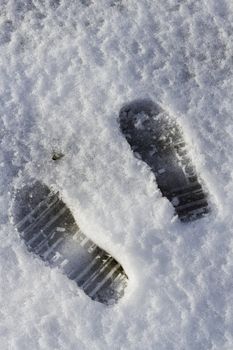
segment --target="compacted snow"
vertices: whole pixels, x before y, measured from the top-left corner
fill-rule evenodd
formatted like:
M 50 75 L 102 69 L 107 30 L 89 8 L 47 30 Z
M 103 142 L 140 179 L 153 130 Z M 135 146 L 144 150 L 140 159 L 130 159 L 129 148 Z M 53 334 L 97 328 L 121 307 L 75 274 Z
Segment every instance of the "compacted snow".
M 143 349 L 148 350 L 233 350 L 233 340 L 233 111 L 233 6 L 231 0 L 71 0 L 0 0 L 0 7 L 0 226 L 0 350 L 54 349 L 75 350 Z M 57 269 L 52 269 L 37 257 L 29 253 L 14 227 L 11 215 L 13 187 L 25 184 L 30 176 L 38 179 L 60 192 L 63 199 L 71 209 L 82 231 L 92 240 L 114 256 L 123 266 L 129 278 L 126 294 L 116 306 L 109 307 L 93 301 Z M 206 218 L 187 224 L 182 223 L 174 216 L 172 204 L 160 194 L 149 166 L 134 157 L 129 145 L 119 129 L 118 118 L 120 109 L 128 102 L 146 97 L 159 104 L 181 124 L 195 165 L 209 197 L 211 212 Z M 54 151 L 65 155 L 57 161 L 52 160 Z

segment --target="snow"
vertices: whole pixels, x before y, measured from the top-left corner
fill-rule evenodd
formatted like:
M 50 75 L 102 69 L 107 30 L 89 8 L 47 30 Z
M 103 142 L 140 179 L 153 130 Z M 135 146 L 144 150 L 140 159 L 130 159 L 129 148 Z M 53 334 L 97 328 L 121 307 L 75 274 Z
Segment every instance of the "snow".
M 0 296 L 0 333 L 2 350 L 53 349 L 90 349 L 229 350 L 233 350 L 233 216 L 233 133 L 232 112 L 233 90 L 232 66 L 233 48 L 233 6 L 230 0 L 140 0 L 79 0 L 75 1 L 55 0 L 1 0 L 0 5 L 0 210 L 0 268 L 1 273 Z M 10 215 L 13 186 L 26 183 L 28 177 L 34 177 L 59 191 L 70 208 L 83 232 L 91 239 L 110 253 L 122 264 L 129 278 L 126 294 L 118 305 L 110 308 L 92 301 L 57 269 L 51 269 L 39 259 L 29 253 L 14 228 Z M 160 193 L 148 166 L 134 156 L 126 140 L 120 132 L 117 120 L 122 105 L 139 98 L 148 98 L 159 104 L 179 121 L 182 126 L 195 165 L 208 193 L 212 210 L 207 218 L 183 225 L 173 214 L 173 206 Z M 54 153 L 65 155 L 60 160 L 51 160 Z

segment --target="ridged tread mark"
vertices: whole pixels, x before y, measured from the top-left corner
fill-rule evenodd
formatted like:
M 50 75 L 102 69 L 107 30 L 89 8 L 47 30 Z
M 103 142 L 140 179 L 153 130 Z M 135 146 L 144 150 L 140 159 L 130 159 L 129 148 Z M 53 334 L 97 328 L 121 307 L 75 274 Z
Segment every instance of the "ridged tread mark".
M 111 266 L 111 268 L 107 269 L 107 274 L 106 272 L 102 279 L 97 282 L 94 287 L 93 283 L 92 285 L 88 290 L 91 297 L 93 297 L 108 280 L 111 281 L 114 274 L 120 266 L 119 264 L 114 265 L 116 266 Z
M 157 183 L 163 195 L 167 197 L 172 203 L 178 216 L 181 221 L 190 221 L 205 215 L 209 210 L 206 193 L 204 192 L 198 179 L 197 174 L 187 150 L 182 131 L 177 122 L 173 119 L 158 105 L 149 100 L 138 100 L 128 104 L 121 109 L 119 117 L 120 128 L 135 154 L 150 166 L 155 175 Z
M 104 251 L 97 251 L 95 255 L 93 255 L 93 257 L 90 263 L 81 271 L 76 270 L 74 273 L 74 277 L 73 279 L 81 286 L 86 281 L 100 268 L 102 263 L 103 263 L 103 256 L 105 256 L 106 255 Z
M 55 196 L 48 196 L 48 197 L 43 200 L 43 201 L 38 203 L 35 208 L 24 217 L 23 218 L 23 219 L 18 222 L 16 226 L 19 232 L 24 231 L 28 225 L 29 228 L 31 224 L 34 224 L 34 222 L 44 214 L 48 211 L 50 210 L 51 206 L 53 206 L 58 200 L 59 199 Z
M 77 283 L 92 299 L 106 304 L 115 303 L 123 296 L 126 285 L 127 277 L 121 265 L 111 256 L 95 244 L 82 233 L 75 221 L 71 212 L 60 198 L 58 193 L 53 193 L 42 183 L 35 181 L 16 192 L 14 209 L 16 222 L 16 226 L 29 251 L 38 255 L 52 266 L 59 266 L 66 275 Z M 97 292 L 101 289 L 101 296 Z M 109 291 L 111 287 L 111 294 Z
M 101 276 L 103 273 L 105 276 L 105 272 L 108 266 L 110 266 L 114 259 L 109 256 L 105 261 L 103 259 L 100 263 L 97 269 L 84 281 L 83 281 L 81 285 L 83 289 L 87 292 L 91 290 L 89 289 L 92 289 L 93 282 L 95 286 L 96 284 L 96 280 L 97 280 L 102 277 Z

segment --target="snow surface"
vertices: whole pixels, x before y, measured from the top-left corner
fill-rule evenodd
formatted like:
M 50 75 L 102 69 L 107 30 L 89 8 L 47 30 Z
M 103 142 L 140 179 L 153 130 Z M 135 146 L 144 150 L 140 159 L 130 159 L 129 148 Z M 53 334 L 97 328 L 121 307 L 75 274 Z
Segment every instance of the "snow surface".
M 233 120 L 233 5 L 231 0 L 19 0 L 0 0 L 0 7 L 0 185 L 0 350 L 54 349 L 81 350 L 137 349 L 170 350 L 233 350 Z M 125 296 L 117 306 L 108 307 L 92 301 L 58 270 L 49 268 L 38 258 L 29 254 L 8 216 L 14 184 L 26 182 L 27 176 L 35 177 L 60 191 L 84 233 L 120 261 L 129 277 L 129 283 Z M 117 120 L 120 108 L 126 103 L 139 98 L 149 98 L 158 103 L 181 123 L 195 164 L 207 190 L 212 211 L 207 218 L 188 224 L 182 224 L 174 217 L 171 203 L 162 196 L 147 165 L 134 157 L 129 145 L 120 132 Z M 51 160 L 53 152 L 61 152 L 65 157 L 56 161 Z

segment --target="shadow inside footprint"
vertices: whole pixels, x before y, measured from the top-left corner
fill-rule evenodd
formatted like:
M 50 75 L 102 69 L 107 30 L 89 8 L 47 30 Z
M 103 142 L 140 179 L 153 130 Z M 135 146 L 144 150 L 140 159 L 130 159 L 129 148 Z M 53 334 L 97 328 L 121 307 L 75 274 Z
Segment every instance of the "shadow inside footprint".
M 110 255 L 100 248 L 84 235 L 79 228 L 71 212 L 64 202 L 60 198 L 58 193 L 54 193 L 45 185 L 38 181 L 33 182 L 16 191 L 14 197 L 13 216 L 18 231 L 27 246 L 28 250 L 38 255 L 51 266 L 59 266 L 63 272 L 71 279 L 75 281 L 79 287 L 83 289 L 88 296 L 94 300 L 108 305 L 116 303 L 124 294 L 124 290 L 127 284 L 127 277 L 121 265 Z
M 131 147 L 136 157 L 141 159 L 149 165 L 155 175 L 158 186 L 162 193 L 162 195 L 167 197 L 171 202 L 175 208 L 177 214 L 182 221 L 189 221 L 203 216 L 209 211 L 206 194 L 203 190 L 198 178 L 195 168 L 191 161 L 182 131 L 176 120 L 170 117 L 161 107 L 150 100 L 137 100 L 126 105 L 121 109 L 119 117 L 120 128 Z

